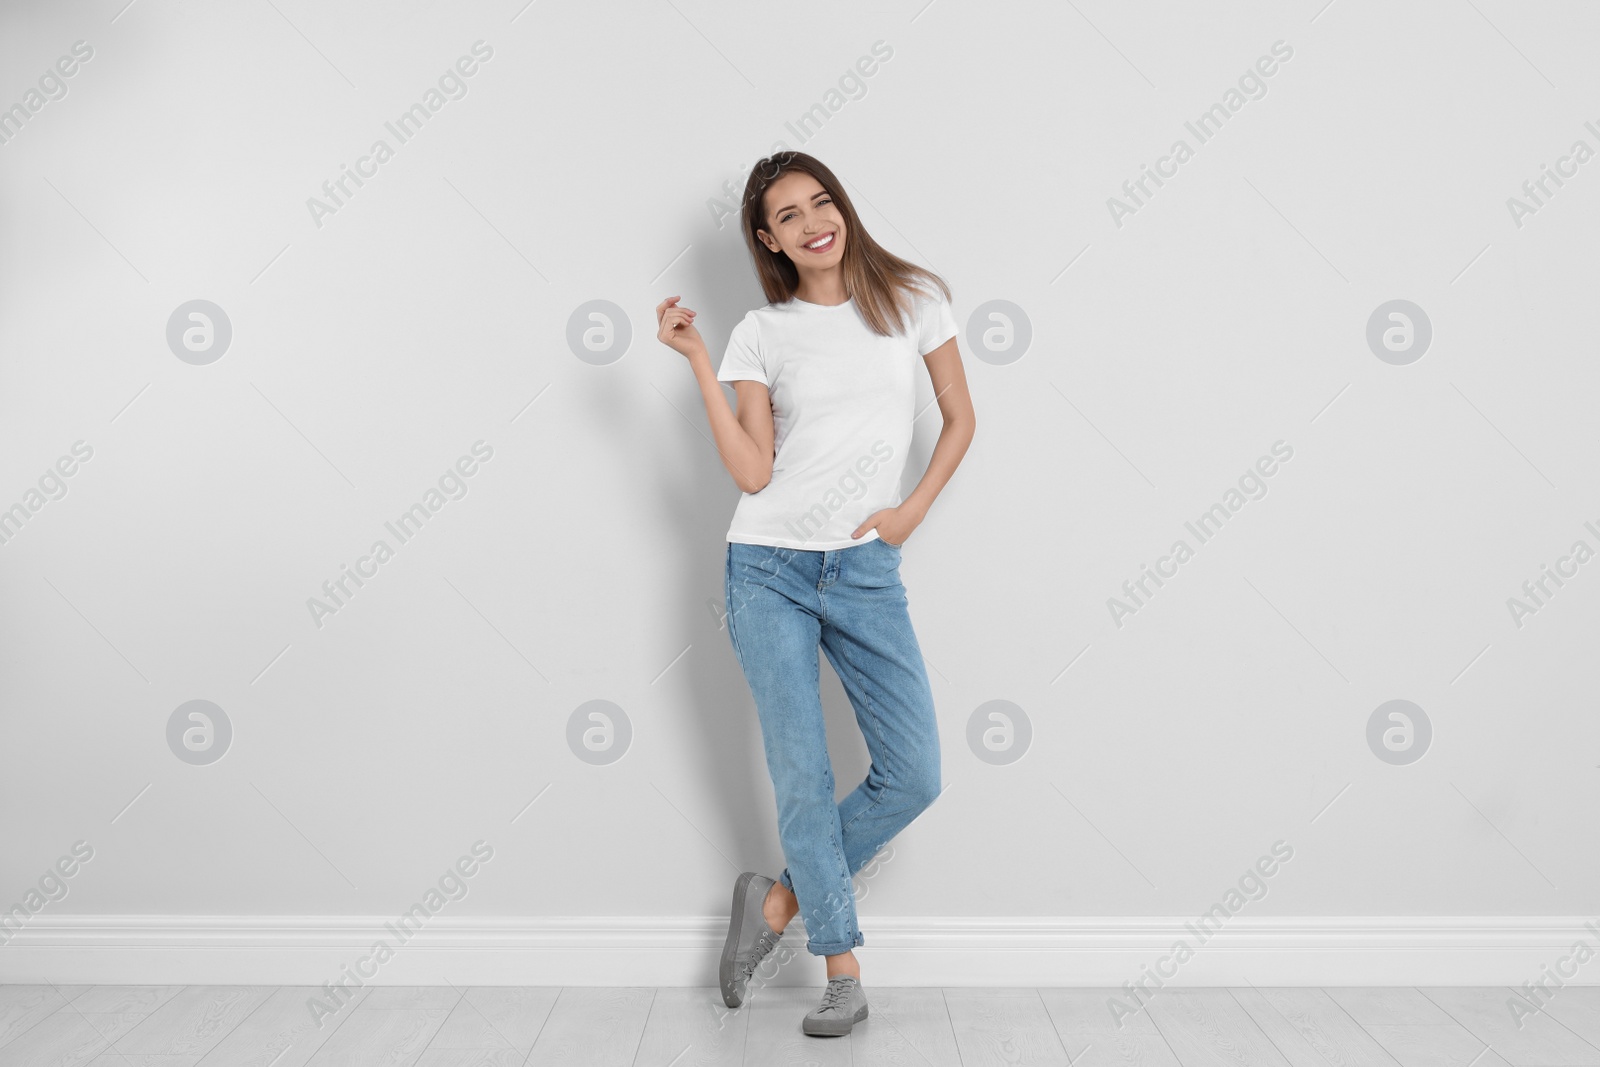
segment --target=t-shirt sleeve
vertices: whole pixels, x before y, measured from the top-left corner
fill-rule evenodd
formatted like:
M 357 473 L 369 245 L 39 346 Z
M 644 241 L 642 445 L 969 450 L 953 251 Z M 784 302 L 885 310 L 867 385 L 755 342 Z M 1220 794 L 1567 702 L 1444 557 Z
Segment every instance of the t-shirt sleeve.
M 927 355 L 958 334 L 959 330 L 950 303 L 936 290 L 930 294 L 923 296 L 917 304 L 917 348 L 919 355 Z
M 762 356 L 756 318 L 750 313 L 733 328 L 717 374 L 717 381 L 754 380 L 770 386 L 771 382 Z

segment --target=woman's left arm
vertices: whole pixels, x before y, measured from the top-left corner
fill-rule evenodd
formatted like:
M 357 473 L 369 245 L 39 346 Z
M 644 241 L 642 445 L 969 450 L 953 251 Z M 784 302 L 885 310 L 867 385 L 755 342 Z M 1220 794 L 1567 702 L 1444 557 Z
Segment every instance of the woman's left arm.
M 911 494 L 897 507 L 878 511 L 868 518 L 853 535 L 859 537 L 875 527 L 881 537 L 896 545 L 901 545 L 923 520 L 935 499 L 953 475 L 974 436 L 975 416 L 955 335 L 924 357 L 943 419 L 941 432 L 924 474 Z

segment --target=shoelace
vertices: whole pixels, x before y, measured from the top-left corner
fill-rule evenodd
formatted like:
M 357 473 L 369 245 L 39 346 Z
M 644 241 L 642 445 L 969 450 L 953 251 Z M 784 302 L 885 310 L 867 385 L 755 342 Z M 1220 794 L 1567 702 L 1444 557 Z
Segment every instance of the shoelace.
M 830 979 L 824 992 L 821 1005 L 818 1010 L 819 1014 L 831 1010 L 838 1010 L 847 1002 L 850 994 L 851 983 L 842 978 Z
M 752 952 L 742 964 L 740 973 L 742 980 L 747 982 L 760 962 L 775 944 L 778 936 L 769 930 L 763 930 L 758 936 Z

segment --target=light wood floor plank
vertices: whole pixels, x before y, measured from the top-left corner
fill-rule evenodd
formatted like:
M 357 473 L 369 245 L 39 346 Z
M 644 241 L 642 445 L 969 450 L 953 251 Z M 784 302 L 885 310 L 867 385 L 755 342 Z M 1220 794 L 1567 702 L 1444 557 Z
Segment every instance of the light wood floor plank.
M 1542 1014 L 1526 1018 L 1519 1030 L 1506 1001 L 1517 995 L 1508 987 L 1491 988 L 1473 987 L 1433 987 L 1420 990 L 1475 1036 L 1512 1064 L 1545 1067 L 1597 1067 L 1600 1063 L 1600 1047 L 1584 1040 L 1550 1016 Z
M 208 986 L 64 986 L 0 985 L 0 1067 L 569 1067 L 735 1067 L 876 1067 L 1517 1067 L 1600 1067 L 1600 988 L 1568 985 L 1554 990 L 1519 1030 L 1506 1004 L 1511 988 L 1161 988 L 1120 1030 L 1106 1000 L 1125 997 L 1119 989 L 976 989 L 868 988 L 872 1014 L 845 1039 L 804 1036 L 799 1022 L 817 1004 L 821 987 L 756 988 L 744 1009 L 727 1010 L 716 988 L 369 987 L 351 989 L 352 1001 L 318 1026 L 306 1002 L 324 995 L 318 987 Z
M 83 1067 L 109 1048 L 146 1016 L 141 1012 L 79 1014 L 68 1009 L 50 1015 L 0 1050 L 0 1067 Z
M 1183 1067 L 1291 1067 L 1289 1062 L 1226 989 L 1203 989 L 1179 990 L 1169 987 L 1154 992 L 1147 1007 L 1160 1031 Z
M 1361 1025 L 1452 1025 L 1455 1021 L 1438 1006 L 1416 989 L 1407 987 L 1327 987 L 1324 991 Z
M 317 1018 L 307 1003 L 313 999 L 325 999 L 325 991 L 319 987 L 278 987 L 258 1009 L 241 1022 L 202 1058 L 198 1067 L 304 1067 L 314 1054 L 353 1013 L 373 987 L 354 990 L 351 1001 L 334 1015 Z
M 1072 1067 L 1181 1067 L 1180 1062 L 1164 1038 L 1159 1035 L 1136 1033 L 1101 1033 L 1064 1035 L 1063 1039 L 1072 1058 Z
M 185 988 L 180 985 L 155 986 L 121 985 L 95 985 L 71 1000 L 72 1009 L 87 1014 L 120 1014 L 135 1013 L 142 1016 L 151 1013 Z
M 1147 1011 L 1139 1010 L 1133 1013 L 1115 1013 L 1109 1004 L 1113 1001 L 1129 1009 L 1138 1007 L 1123 990 L 1114 988 L 1042 988 L 1037 991 L 1050 1014 L 1058 1034 L 1135 1034 L 1159 1036 L 1159 1031 Z
M 367 988 L 371 991 L 362 1003 L 362 1010 L 405 1010 L 421 1008 L 454 1008 L 463 993 L 459 989 L 448 986 L 376 986 Z
M 656 990 L 647 987 L 609 988 L 585 987 L 563 987 L 554 1004 L 526 1062 L 528 1067 L 568 1067 L 580 1063 L 587 1067 L 629 1067 L 633 1063 Z
M 1492 1050 L 1486 1051 L 1486 1044 L 1453 1022 L 1442 1026 L 1418 1025 L 1388 1025 L 1368 1024 L 1364 1028 L 1404 1067 L 1509 1067 L 1506 1060 Z
M 489 987 L 467 988 L 428 1049 L 513 1049 L 527 1056 L 560 993 L 560 987 Z
M 869 1064 L 898 1067 L 960 1067 L 961 1061 L 943 993 L 939 988 L 878 987 L 866 989 L 870 1016 L 854 1028 L 850 1037 L 854 1065 L 858 1067 Z
M 523 1067 L 524 1055 L 511 1049 L 442 1049 L 430 1047 L 413 1067 Z
M 670 1063 L 675 1067 L 739 1067 L 743 1063 L 749 1013 L 745 1008 L 727 1009 L 718 987 L 686 987 L 682 988 L 659 988 L 656 992 L 636 1055 L 637 1064 L 664 1065 Z
M 0 985 L 0 1018 L 3 1018 L 8 1007 L 18 1001 L 29 1001 L 37 996 L 38 991 L 46 991 L 58 994 L 60 998 L 67 1002 L 89 990 L 92 985 L 52 985 L 48 983 L 36 984 L 8 984 Z
M 1317 988 L 1261 989 L 1247 987 L 1230 989 L 1234 997 L 1278 1050 L 1295 1067 L 1327 1067 L 1330 1063 L 1342 1067 L 1399 1067 L 1397 1061 L 1341 1007 Z
M 1035 1067 L 1068 1065 L 1069 1055 L 1038 992 L 1032 989 L 1010 991 L 1004 996 L 990 990 L 982 991 L 951 988 L 943 991 L 963 1067 Z
M 35 985 L 0 985 L 0 1048 L 67 1004 L 72 998 L 89 990 L 89 986 L 53 986 L 47 984 Z
M 1600 987 L 1578 987 L 1569 985 L 1553 991 L 1555 995 L 1544 998 L 1544 1012 L 1592 1044 L 1600 1045 Z
M 764 987 L 739 1010 L 749 1013 L 743 1063 L 748 1067 L 851 1067 L 855 1033 L 842 1038 L 819 1038 L 806 1035 L 801 1030 L 802 1018 L 820 1003 L 823 985 L 809 987 Z M 870 1012 L 874 992 L 869 986 L 867 993 Z M 871 1014 L 858 1028 L 871 1026 Z
M 273 987 L 228 985 L 224 986 L 189 986 L 163 1003 L 116 1044 L 116 1050 L 126 1055 L 188 1056 L 199 1059 L 273 995 Z
M 357 1007 L 310 1059 L 306 1067 L 410 1067 L 421 1055 L 448 1015 L 449 1008 L 416 1008 L 366 1011 L 364 1005 Z

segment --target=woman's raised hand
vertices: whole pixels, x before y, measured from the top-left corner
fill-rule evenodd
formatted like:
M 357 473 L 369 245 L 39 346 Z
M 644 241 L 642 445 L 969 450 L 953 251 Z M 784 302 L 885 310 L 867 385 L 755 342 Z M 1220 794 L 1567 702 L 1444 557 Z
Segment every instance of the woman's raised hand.
M 696 351 L 705 352 L 703 339 L 694 325 L 695 311 L 676 306 L 680 296 L 671 296 L 662 301 L 656 308 L 658 319 L 658 340 L 686 357 L 691 357 Z

